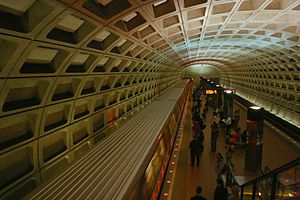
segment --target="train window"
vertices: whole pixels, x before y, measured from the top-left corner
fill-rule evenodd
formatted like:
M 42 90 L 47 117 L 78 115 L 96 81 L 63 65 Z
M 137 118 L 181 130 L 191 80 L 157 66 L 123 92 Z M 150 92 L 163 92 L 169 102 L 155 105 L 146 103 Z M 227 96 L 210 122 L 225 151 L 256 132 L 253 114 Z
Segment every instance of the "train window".
M 164 174 L 160 172 L 164 172 L 163 168 L 163 164 L 165 160 L 166 156 L 166 144 L 164 140 L 165 139 L 161 139 L 153 155 L 149 164 L 146 169 L 143 176 L 142 177 L 136 185 L 133 191 L 130 196 L 129 200 L 142 199 L 151 199 L 152 192 L 154 191 L 156 184 L 164 175 Z

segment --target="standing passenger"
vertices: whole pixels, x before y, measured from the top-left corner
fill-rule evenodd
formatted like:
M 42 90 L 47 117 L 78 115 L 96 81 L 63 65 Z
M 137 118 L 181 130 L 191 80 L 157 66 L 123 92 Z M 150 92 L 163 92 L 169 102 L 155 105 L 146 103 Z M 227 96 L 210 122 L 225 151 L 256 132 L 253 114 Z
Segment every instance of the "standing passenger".
M 240 114 L 240 110 L 235 110 L 233 118 L 234 118 L 233 128 L 235 129 L 239 128 Z
M 190 199 L 193 200 L 208 200 L 206 198 L 201 195 L 202 189 L 202 187 L 198 186 L 196 189 L 197 194 Z
M 218 126 L 216 122 L 213 122 L 212 126 L 211 124 L 211 151 L 215 152 L 216 150 L 217 139 L 219 134 L 219 130 Z
M 202 130 L 198 121 L 195 121 L 193 127 L 192 128 L 194 132 L 194 136 L 198 136 L 198 135 L 201 131 Z
M 217 180 L 217 184 L 216 188 L 214 192 L 214 200 L 227 200 L 228 198 L 228 192 L 226 187 L 224 187 L 224 183 L 222 179 L 218 178 Z
M 195 163 L 195 159 L 196 159 L 196 163 L 198 167 L 199 166 L 200 158 L 200 156 L 203 151 L 203 145 L 196 137 L 195 135 L 192 141 L 191 141 L 189 145 L 191 157 L 191 164 L 193 167 Z
M 226 117 L 222 120 L 226 126 L 226 135 L 230 134 L 231 124 L 232 121 L 230 116 L 224 116 Z

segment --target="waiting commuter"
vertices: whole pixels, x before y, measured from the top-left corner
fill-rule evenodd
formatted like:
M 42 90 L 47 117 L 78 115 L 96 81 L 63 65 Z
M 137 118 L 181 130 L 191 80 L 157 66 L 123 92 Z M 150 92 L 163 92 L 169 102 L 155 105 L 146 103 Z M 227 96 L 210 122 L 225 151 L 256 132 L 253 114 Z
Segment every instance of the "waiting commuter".
M 225 165 L 224 163 L 224 159 L 222 155 L 220 154 L 222 153 L 217 153 L 216 159 L 215 168 L 217 175 L 218 179 L 224 172 L 224 170 L 223 170 Z
M 202 130 L 198 121 L 195 121 L 193 127 L 192 128 L 194 132 L 194 136 L 198 136 L 198 135 L 201 131 Z
M 229 145 L 234 145 L 235 146 L 237 142 L 238 142 L 240 137 L 237 131 L 238 130 L 232 129 L 234 130 L 231 130 L 229 137 Z
M 216 188 L 214 192 L 214 200 L 227 200 L 228 198 L 228 192 L 226 187 L 224 187 L 224 183 L 222 179 L 220 178 L 217 179 L 217 184 Z
M 240 110 L 236 110 L 234 111 L 233 122 L 233 126 L 231 126 L 235 129 L 237 129 L 239 127 L 240 115 Z
M 216 112 L 214 112 L 213 115 L 213 120 L 212 121 L 217 123 L 215 124 L 219 124 L 220 122 L 220 117 L 218 113 Z
M 232 157 L 233 153 L 234 153 L 236 148 L 236 144 L 239 138 L 239 136 L 235 130 L 232 130 L 230 134 L 230 135 L 227 136 L 227 141 L 228 141 L 226 145 L 227 153 L 226 151 L 227 164 L 230 164 L 233 168 Z
M 204 135 L 203 131 L 200 131 L 197 136 L 197 140 L 201 143 L 203 143 L 204 139 Z
M 230 116 L 226 116 L 224 117 L 226 118 L 222 119 L 222 123 L 223 121 L 226 126 L 226 134 L 229 134 L 230 133 L 231 125 L 232 121 Z
M 211 126 L 211 151 L 215 152 L 216 150 L 217 139 L 219 134 L 219 128 L 217 124 L 215 123 L 217 122 L 213 122 L 213 124 Z
M 191 157 L 191 164 L 193 167 L 195 163 L 195 159 L 196 161 L 197 166 L 199 166 L 200 158 L 201 155 L 203 151 L 203 147 L 204 149 L 202 142 L 199 141 L 196 137 L 195 135 L 192 141 L 191 141 L 189 145 Z
M 247 137 L 247 129 L 243 131 L 241 135 L 241 139 L 243 147 L 245 146 Z
M 197 109 L 195 109 L 193 113 L 192 119 L 194 122 L 198 122 L 201 121 L 200 113 L 199 113 Z
M 191 197 L 191 200 L 208 200 L 206 198 L 201 195 L 202 191 L 202 187 L 198 186 L 196 189 L 196 193 L 197 193 L 195 196 Z
M 205 105 L 202 112 L 202 117 L 205 121 L 206 117 L 207 111 L 206 113 L 207 107 Z

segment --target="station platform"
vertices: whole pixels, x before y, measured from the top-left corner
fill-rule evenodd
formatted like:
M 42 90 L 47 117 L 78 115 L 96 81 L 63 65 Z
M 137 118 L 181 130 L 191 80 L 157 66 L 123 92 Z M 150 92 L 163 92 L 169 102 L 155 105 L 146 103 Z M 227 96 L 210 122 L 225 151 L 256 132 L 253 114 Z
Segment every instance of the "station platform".
M 189 199 L 196 194 L 196 186 L 202 186 L 202 195 L 209 200 L 213 200 L 214 192 L 217 184 L 216 181 L 217 177 L 215 167 L 217 153 L 221 153 L 224 159 L 226 158 L 225 139 L 225 130 L 221 130 L 217 143 L 217 149 L 215 153 L 210 150 L 211 125 L 213 116 L 212 112 L 212 108 L 210 108 L 204 122 L 206 125 L 204 132 L 205 137 L 203 142 L 204 146 L 204 150 L 201 157 L 199 166 L 191 166 L 189 151 L 189 143 L 193 137 L 193 132 L 192 128 L 193 124 L 191 111 L 192 99 L 189 98 L 186 115 L 185 116 L 183 132 L 180 138 L 180 145 L 173 182 L 168 195 L 165 199 L 178 200 Z M 293 146 L 287 138 L 283 138 L 277 129 L 265 121 L 264 132 L 264 140 L 270 141 L 273 145 L 266 144 L 265 146 L 263 158 L 263 166 L 268 165 L 269 168 L 273 169 L 287 163 L 287 162 L 297 158 L 300 156 L 300 150 L 299 146 Z M 232 162 L 234 166 L 234 173 L 237 180 L 241 182 L 241 183 L 255 178 L 256 174 L 250 172 L 245 170 L 245 148 L 239 145 L 236 149 L 232 157 Z M 246 120 L 246 116 L 241 116 L 241 121 Z M 280 149 L 273 148 L 280 145 Z M 268 155 L 274 151 L 274 155 Z

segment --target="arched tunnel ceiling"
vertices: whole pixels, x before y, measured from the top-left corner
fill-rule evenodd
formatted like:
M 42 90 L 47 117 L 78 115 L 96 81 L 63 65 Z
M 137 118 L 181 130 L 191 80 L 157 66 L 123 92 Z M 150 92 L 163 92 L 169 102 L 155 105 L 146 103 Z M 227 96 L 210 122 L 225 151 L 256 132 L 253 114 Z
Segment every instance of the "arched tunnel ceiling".
M 213 65 L 217 71 L 223 85 L 235 88 L 240 95 L 259 104 L 266 104 L 267 109 L 300 125 L 300 84 L 300 48 L 299 44 L 300 30 L 300 0 L 133 0 L 0 0 L 0 38 L 0 47 L 5 50 L 0 53 L 0 80 L 2 112 L 3 117 L 53 105 L 63 104 L 65 100 L 60 95 L 70 92 L 68 100 L 87 99 L 88 95 L 102 93 L 101 89 L 107 87 L 108 99 L 115 99 L 118 103 L 124 94 L 114 94 L 114 89 L 128 87 L 125 93 L 126 98 L 133 91 L 154 91 L 157 85 L 167 87 L 176 80 L 184 69 L 195 64 L 204 64 Z M 13 102 L 32 97 L 37 97 L 39 101 L 28 105 L 13 106 Z M 212 76 L 217 74 L 210 70 Z M 267 95 L 261 96 L 261 92 Z
M 10 172 L 22 163 L 22 166 L 17 173 L 1 173 L 0 200 L 4 195 L 20 194 L 34 185 L 39 185 L 58 173 L 60 169 L 81 156 L 95 144 L 101 140 L 116 120 L 127 117 L 150 102 L 172 85 L 181 80 L 181 72 L 188 71 L 190 66 L 200 65 L 199 74 L 210 76 L 219 76 L 222 86 L 234 88 L 239 95 L 299 127 L 300 123 L 300 0 L 103 0 L 0 0 L 0 167 L 5 172 Z
M 0 115 L 6 117 L 40 108 L 45 109 L 53 105 L 63 105 L 66 101 L 86 100 L 105 91 L 107 95 L 106 101 L 120 102 L 133 94 L 151 93 L 150 98 L 154 96 L 154 91 L 160 92 L 155 88 L 159 85 L 165 88 L 178 79 L 180 74 L 185 68 L 197 64 L 213 65 L 220 76 L 223 85 L 235 88 L 240 95 L 266 107 L 271 111 L 300 125 L 300 84 L 300 48 L 299 44 L 300 22 L 300 0 L 136 0 L 0 0 L 0 48 L 5 50 L 0 52 L 0 82 L 2 111 Z M 124 87 L 124 91 L 115 92 L 115 89 Z M 22 100 L 22 105 L 15 106 L 15 103 Z M 212 69 L 210 75 L 216 75 Z M 24 103 L 33 96 L 29 103 Z M 267 94 L 261 97 L 260 93 Z
M 113 6 L 109 7 L 114 1 L 97 0 L 94 4 L 83 1 L 79 1 L 72 6 L 84 13 L 102 22 L 113 29 L 126 35 L 148 47 L 166 55 L 173 63 L 178 63 L 182 65 L 187 62 L 202 58 L 224 58 L 233 59 L 238 63 L 240 58 L 260 55 L 262 52 L 271 53 L 275 50 L 289 48 L 297 45 L 299 38 L 299 28 L 300 10 L 299 1 L 289 0 L 188 0 L 133 1 L 125 0 L 119 6 L 119 12 L 115 11 L 112 15 Z M 108 15 L 102 14 L 100 8 L 108 8 Z
M 182 71 L 184 77 L 195 77 L 195 80 L 198 79 L 197 81 L 198 81 L 200 77 L 211 77 L 212 74 L 214 74 L 214 77 L 220 77 L 220 71 L 217 67 L 213 65 L 214 63 L 210 64 L 194 64 L 184 69 L 183 72 Z

